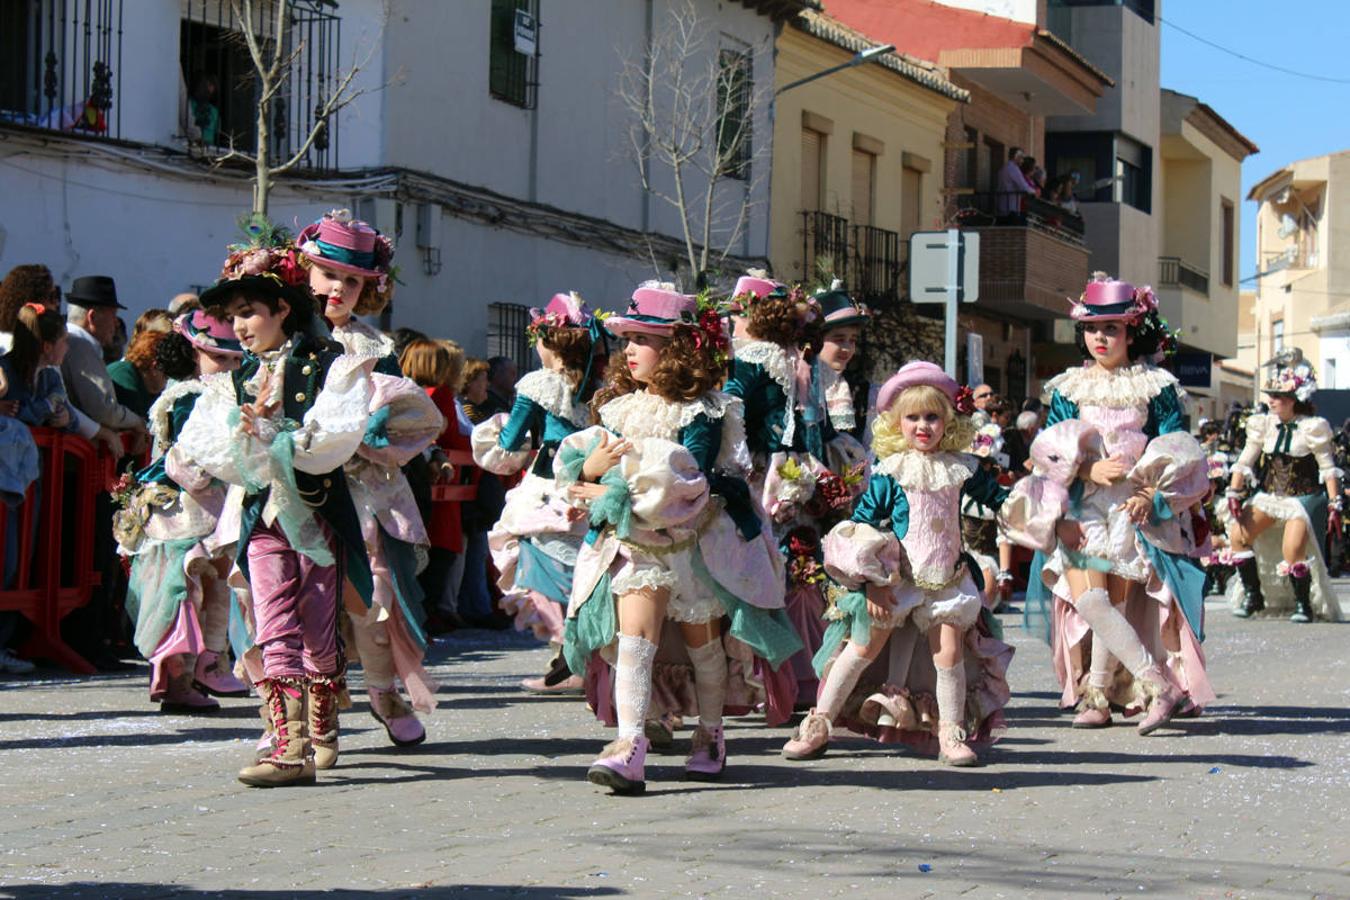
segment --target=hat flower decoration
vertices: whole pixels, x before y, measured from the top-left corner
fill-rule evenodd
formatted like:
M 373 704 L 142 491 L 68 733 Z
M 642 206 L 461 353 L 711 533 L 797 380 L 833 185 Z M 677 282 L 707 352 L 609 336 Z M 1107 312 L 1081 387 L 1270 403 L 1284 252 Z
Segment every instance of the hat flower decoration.
M 1106 272 L 1096 271 L 1076 302 L 1072 302 L 1070 317 L 1076 321 L 1100 321 L 1123 320 L 1136 325 L 1148 314 L 1156 312 L 1158 305 L 1156 297 L 1150 286 L 1136 287 L 1128 282 L 1112 279 Z
M 390 239 L 364 221 L 354 218 L 349 209 L 333 209 L 300 231 L 296 243 L 301 252 L 312 261 L 339 271 L 373 279 L 380 293 L 387 291 L 389 278 L 397 279 L 397 271 L 392 265 L 394 246 Z
M 216 283 L 201 294 L 203 308 L 210 308 L 226 298 L 233 289 L 250 285 L 282 295 L 294 302 L 306 302 L 309 296 L 308 276 L 285 228 L 273 224 L 261 213 L 240 217 L 239 224 L 244 239 L 227 246 L 228 254 Z

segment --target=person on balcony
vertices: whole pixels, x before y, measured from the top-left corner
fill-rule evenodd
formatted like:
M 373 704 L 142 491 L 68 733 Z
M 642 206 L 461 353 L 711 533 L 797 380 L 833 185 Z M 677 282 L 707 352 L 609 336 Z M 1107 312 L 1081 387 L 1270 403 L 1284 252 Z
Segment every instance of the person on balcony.
M 995 214 L 1001 219 L 1021 219 L 1023 199 L 1026 195 L 1035 195 L 1038 191 L 1023 173 L 1021 166 L 1024 159 L 1024 154 L 1020 147 L 1014 147 L 1009 150 L 1008 160 L 999 172 L 996 181 Z

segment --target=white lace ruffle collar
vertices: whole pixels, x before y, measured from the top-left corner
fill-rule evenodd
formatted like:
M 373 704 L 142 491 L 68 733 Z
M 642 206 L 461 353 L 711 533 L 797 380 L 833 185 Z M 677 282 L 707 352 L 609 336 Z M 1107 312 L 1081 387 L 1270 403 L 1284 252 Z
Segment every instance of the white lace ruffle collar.
M 907 450 L 886 457 L 875 466 L 873 471 L 893 478 L 905 489 L 931 491 L 964 485 L 979 465 L 970 455 L 942 451 L 929 453 L 916 450 Z
M 677 441 L 681 430 L 689 425 L 701 414 L 715 420 L 725 417 L 732 408 L 739 412 L 740 399 L 718 391 L 711 391 L 690 402 L 676 402 L 667 400 L 644 390 L 620 396 L 606 403 L 598 412 L 603 426 L 627 439 L 651 437 Z
M 341 344 L 348 355 L 382 358 L 390 355 L 394 352 L 394 344 L 392 340 L 370 326 L 352 317 L 346 324 L 332 328 L 332 338 Z
M 178 399 L 191 394 L 201 394 L 205 389 L 203 382 L 194 378 L 170 383 L 156 400 L 149 411 L 148 429 L 153 439 L 152 453 L 157 457 L 168 451 L 170 424 L 173 406 Z
M 573 389 L 569 381 L 562 373 L 549 369 L 539 369 L 526 374 L 517 381 L 516 388 L 517 393 L 535 402 L 547 412 L 578 427 L 585 427 L 589 422 L 589 411 L 584 404 L 573 404 Z
M 1074 403 L 1112 408 L 1128 408 L 1145 406 L 1168 386 L 1177 387 L 1178 381 L 1172 373 L 1144 363 L 1138 363 L 1109 372 L 1095 363 L 1068 370 L 1052 379 L 1044 388 L 1047 398 L 1056 390 L 1066 399 Z
M 856 418 L 851 387 L 842 373 L 838 372 L 823 362 L 817 362 L 822 395 L 831 423 L 837 430 L 850 431 L 856 427 Z

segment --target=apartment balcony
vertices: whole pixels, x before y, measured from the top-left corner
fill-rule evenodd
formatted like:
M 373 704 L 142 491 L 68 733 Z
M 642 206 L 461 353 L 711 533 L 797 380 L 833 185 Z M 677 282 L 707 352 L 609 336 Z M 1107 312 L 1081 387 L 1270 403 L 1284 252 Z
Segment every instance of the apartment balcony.
M 1178 257 L 1159 256 L 1159 285 L 1166 287 L 1177 286 L 1195 291 L 1205 296 L 1209 296 L 1209 274 Z
M 850 224 L 846 218 L 822 212 L 809 210 L 802 212 L 803 222 L 803 282 L 809 284 L 817 280 L 818 275 L 835 277 L 847 281 L 848 274 L 850 239 Z
M 962 230 L 980 234 L 979 307 L 1020 319 L 1049 319 L 1066 317 L 1069 311 L 1069 301 L 1080 294 L 1089 274 L 1089 253 L 1083 242 L 1084 231 L 1082 217 L 1034 197 L 990 193 L 959 195 L 957 199 L 961 208 L 957 218 Z
M 901 236 L 896 232 L 870 226 L 854 226 L 853 233 L 851 276 L 847 282 L 852 295 L 867 304 L 880 307 L 899 300 L 903 254 Z

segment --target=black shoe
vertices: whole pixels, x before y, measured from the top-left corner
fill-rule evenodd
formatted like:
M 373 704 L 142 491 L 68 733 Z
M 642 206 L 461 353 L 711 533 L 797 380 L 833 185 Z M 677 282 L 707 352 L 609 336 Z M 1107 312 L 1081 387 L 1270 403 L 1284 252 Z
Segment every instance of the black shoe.
M 1290 617 L 1290 621 L 1297 623 L 1310 623 L 1315 619 L 1310 600 L 1311 573 L 1300 576 L 1290 576 L 1290 581 L 1294 593 L 1296 606 L 1295 611 Z
M 1265 607 L 1255 555 L 1243 559 L 1237 563 L 1235 567 L 1243 585 L 1244 593 L 1244 599 L 1240 608 L 1234 611 L 1234 615 L 1243 618 L 1249 617 L 1254 614 L 1263 611 Z

